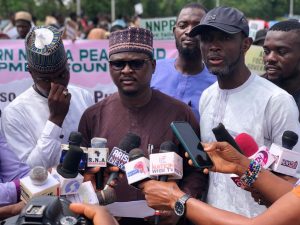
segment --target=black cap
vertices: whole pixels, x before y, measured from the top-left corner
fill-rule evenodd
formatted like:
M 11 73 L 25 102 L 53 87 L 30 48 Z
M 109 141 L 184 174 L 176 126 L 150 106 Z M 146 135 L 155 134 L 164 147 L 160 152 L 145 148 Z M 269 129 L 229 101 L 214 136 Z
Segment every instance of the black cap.
M 260 41 L 264 40 L 266 37 L 267 31 L 269 30 L 265 29 L 260 29 L 262 30 L 258 30 L 256 33 L 255 40 L 254 39 L 253 44 L 256 44 Z
M 79 147 L 74 145 L 71 145 L 69 151 L 67 152 L 65 157 L 63 163 L 58 165 L 57 167 L 57 171 L 62 177 L 67 178 L 75 178 L 78 174 L 78 170 L 79 164 L 83 154 L 84 154 L 83 150 Z
M 230 34 L 235 34 L 241 32 L 242 32 L 247 36 L 249 36 L 249 29 L 248 22 L 246 18 L 242 12 L 234 8 L 228 7 L 216 7 L 218 8 L 214 8 L 207 13 L 201 20 L 199 25 L 195 26 L 191 31 L 189 35 L 191 36 L 195 36 L 199 34 L 204 30 L 208 28 L 215 28 Z

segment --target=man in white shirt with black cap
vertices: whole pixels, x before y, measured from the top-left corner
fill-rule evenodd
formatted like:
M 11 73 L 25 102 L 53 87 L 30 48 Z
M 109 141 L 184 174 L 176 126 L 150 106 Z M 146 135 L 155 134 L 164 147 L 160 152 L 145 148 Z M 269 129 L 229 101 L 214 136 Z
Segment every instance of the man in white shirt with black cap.
M 223 123 L 233 137 L 241 133 L 248 133 L 253 137 L 259 146 L 269 146 L 273 143 L 281 144 L 282 135 L 284 131 L 290 130 L 300 135 L 300 128 L 298 120 L 298 110 L 293 97 L 286 92 L 265 79 L 262 78 L 255 74 L 251 73 L 245 64 L 245 55 L 252 43 L 252 39 L 248 37 L 249 33 L 249 28 L 248 23 L 243 13 L 236 9 L 228 7 L 217 7 L 208 12 L 203 18 L 199 25 L 195 26 L 190 33 L 191 36 L 200 35 L 201 41 L 201 50 L 204 61 L 210 72 L 217 76 L 217 82 L 204 91 L 200 100 L 199 109 L 201 116 L 200 124 L 201 134 L 201 141 L 206 142 L 216 141 L 211 129 L 215 127 L 220 123 Z M 208 203 L 216 207 L 227 210 L 250 217 L 254 217 L 264 211 L 265 207 L 257 204 L 252 198 L 250 193 L 236 186 L 228 175 L 217 173 L 210 173 L 210 178 L 209 189 L 207 199 Z M 293 148 L 300 151 L 300 142 Z

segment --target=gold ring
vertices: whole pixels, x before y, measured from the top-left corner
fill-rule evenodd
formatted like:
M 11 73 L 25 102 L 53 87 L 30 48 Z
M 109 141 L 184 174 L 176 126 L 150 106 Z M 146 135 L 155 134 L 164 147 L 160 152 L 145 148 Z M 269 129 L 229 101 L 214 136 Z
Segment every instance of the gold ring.
M 64 90 L 63 93 L 66 97 L 68 94 L 68 90 Z

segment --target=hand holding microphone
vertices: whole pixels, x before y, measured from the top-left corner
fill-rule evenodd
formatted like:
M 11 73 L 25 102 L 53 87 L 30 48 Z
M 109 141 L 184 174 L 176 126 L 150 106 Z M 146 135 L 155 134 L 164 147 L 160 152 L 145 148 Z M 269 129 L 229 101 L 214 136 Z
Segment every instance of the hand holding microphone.
M 141 140 L 139 136 L 133 133 L 127 133 L 122 139 L 119 144 L 118 147 L 114 147 L 110 153 L 108 157 L 107 162 L 113 166 L 118 168 L 122 171 L 126 171 L 124 166 L 128 161 L 129 163 L 129 153 L 131 150 L 139 147 L 141 143 Z M 109 177 L 104 188 L 105 189 L 107 189 L 115 179 L 117 179 L 120 174 L 119 170 L 116 172 L 112 172 Z

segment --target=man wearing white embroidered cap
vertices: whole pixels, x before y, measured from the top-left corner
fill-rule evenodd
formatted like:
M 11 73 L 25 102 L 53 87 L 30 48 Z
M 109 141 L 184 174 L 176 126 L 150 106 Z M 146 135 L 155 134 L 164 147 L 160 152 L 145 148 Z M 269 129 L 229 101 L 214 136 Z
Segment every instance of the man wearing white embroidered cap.
M 65 50 L 61 38 L 61 34 L 56 28 L 49 26 L 35 27 L 30 31 L 26 37 L 25 44 L 28 63 L 28 70 L 32 77 L 34 84 L 19 96 L 4 109 L 2 120 L 2 129 L 7 141 L 11 148 L 22 161 L 27 163 L 30 167 L 41 166 L 48 168 L 55 166 L 59 163 L 61 152 L 60 144 L 67 143 L 68 137 L 71 131 L 76 131 L 78 126 L 79 120 L 84 110 L 93 104 L 93 100 L 91 96 L 87 91 L 77 87 L 69 85 L 70 73 Z

